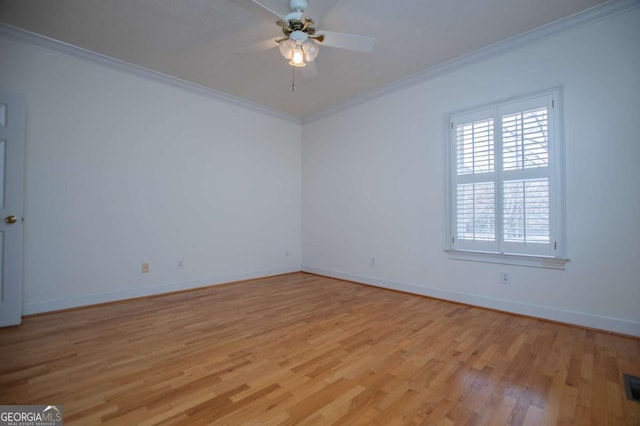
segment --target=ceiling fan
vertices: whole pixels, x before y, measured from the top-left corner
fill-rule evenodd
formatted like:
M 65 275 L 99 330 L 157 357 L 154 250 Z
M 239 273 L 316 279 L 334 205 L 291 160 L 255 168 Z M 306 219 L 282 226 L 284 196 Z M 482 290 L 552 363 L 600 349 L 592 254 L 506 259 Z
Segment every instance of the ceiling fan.
M 289 65 L 296 67 L 303 67 L 303 76 L 310 77 L 318 75 L 313 61 L 319 53 L 319 46 L 335 47 L 360 52 L 371 52 L 376 42 L 375 38 L 358 35 L 321 30 L 316 30 L 314 18 L 319 22 L 334 6 L 338 0 L 315 0 L 311 6 L 308 0 L 251 0 L 256 4 L 277 18 L 276 25 L 280 27 L 284 36 L 280 38 L 271 38 L 243 49 L 262 50 L 278 47 L 282 56 L 289 61 Z

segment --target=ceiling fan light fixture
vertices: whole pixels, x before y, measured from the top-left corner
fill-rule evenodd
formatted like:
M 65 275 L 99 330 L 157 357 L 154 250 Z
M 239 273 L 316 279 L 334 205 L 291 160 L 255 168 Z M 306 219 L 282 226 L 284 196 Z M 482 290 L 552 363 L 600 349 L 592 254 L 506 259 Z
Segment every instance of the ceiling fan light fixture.
M 302 45 L 302 49 L 304 53 L 304 57 L 307 62 L 311 62 L 312 61 L 317 57 L 319 50 L 318 46 L 313 42 L 309 41 L 305 41 Z
M 289 63 L 289 65 L 296 67 L 303 67 L 306 65 L 304 60 L 305 58 L 304 52 L 301 45 L 295 45 L 291 59 Z
M 294 54 L 294 50 L 296 46 L 296 44 L 293 40 L 289 39 L 287 39 L 279 42 L 279 50 L 281 54 L 285 59 L 290 60 L 292 59 Z

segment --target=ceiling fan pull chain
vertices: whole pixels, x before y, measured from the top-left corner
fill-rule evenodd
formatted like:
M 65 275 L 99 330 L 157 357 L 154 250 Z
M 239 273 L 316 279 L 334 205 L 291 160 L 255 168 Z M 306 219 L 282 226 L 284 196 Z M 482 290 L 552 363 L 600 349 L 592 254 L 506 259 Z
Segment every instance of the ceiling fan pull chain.
M 292 72 L 292 84 L 291 88 L 292 92 L 295 91 L 295 67 L 293 66 L 291 66 Z

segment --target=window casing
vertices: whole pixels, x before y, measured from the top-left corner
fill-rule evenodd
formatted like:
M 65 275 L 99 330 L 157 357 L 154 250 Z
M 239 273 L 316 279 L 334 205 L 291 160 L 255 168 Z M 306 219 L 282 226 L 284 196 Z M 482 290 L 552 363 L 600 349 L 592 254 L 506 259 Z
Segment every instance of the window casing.
M 511 100 L 451 115 L 449 122 L 448 152 L 449 156 L 448 250 L 452 253 L 484 253 L 502 256 L 503 260 L 511 256 L 527 256 L 561 259 L 565 258 L 563 231 L 564 214 L 562 141 L 560 127 L 559 89 L 531 96 Z

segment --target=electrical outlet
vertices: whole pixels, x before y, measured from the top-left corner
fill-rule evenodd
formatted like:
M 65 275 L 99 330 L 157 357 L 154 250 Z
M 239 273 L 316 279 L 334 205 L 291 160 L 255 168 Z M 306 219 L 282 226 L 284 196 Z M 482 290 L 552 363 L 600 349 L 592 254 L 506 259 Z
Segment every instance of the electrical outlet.
M 375 266 L 375 261 L 376 261 L 375 257 L 370 257 L 370 264 L 371 266 Z
M 289 251 L 290 250 L 285 250 L 285 257 L 288 258 L 290 254 Z
M 184 264 L 184 260 L 180 259 L 178 259 L 177 262 L 177 270 L 184 270 L 185 268 Z
M 142 264 L 142 273 L 149 273 L 150 269 L 149 263 L 145 262 L 143 263 Z
M 501 283 L 505 285 L 509 285 L 510 283 L 510 276 L 509 274 L 505 272 L 501 272 L 500 275 L 500 279 Z

